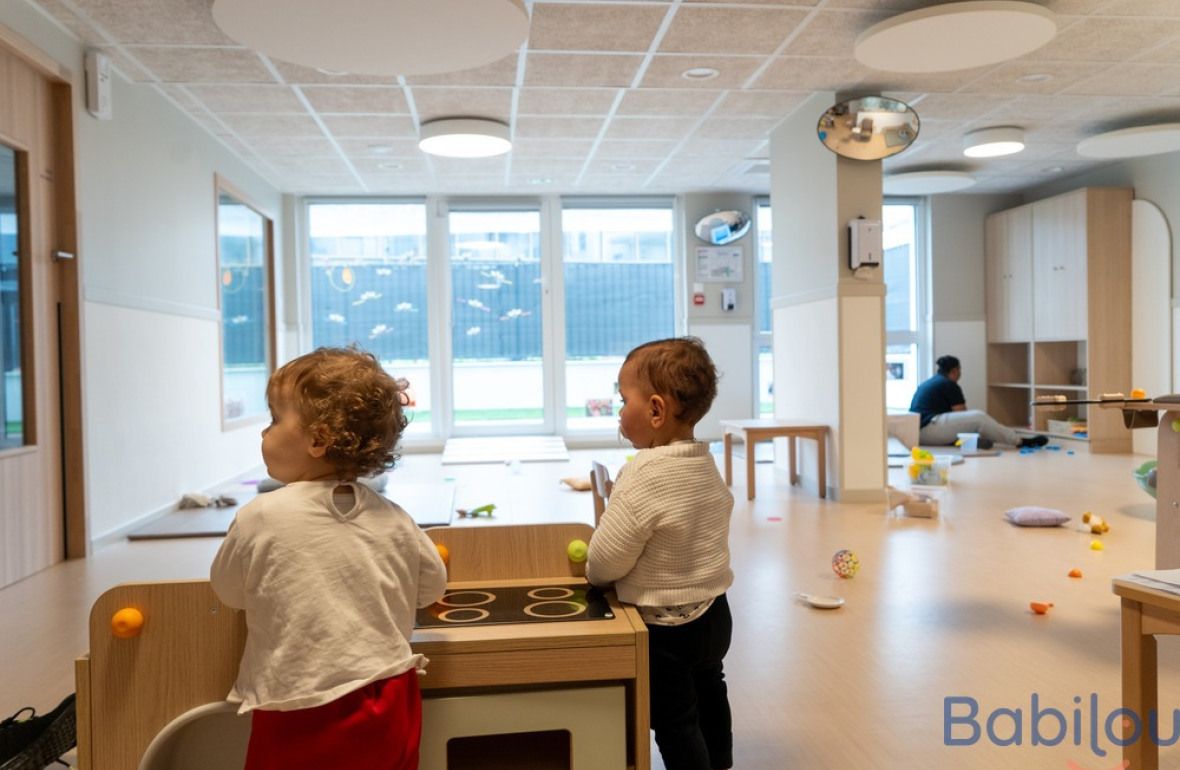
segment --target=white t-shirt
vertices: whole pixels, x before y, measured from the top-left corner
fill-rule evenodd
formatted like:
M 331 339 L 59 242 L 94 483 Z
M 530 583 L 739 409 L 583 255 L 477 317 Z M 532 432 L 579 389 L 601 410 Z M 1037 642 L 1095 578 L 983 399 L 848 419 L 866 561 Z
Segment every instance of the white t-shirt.
M 258 496 L 238 512 L 211 566 L 211 587 L 226 606 L 245 610 L 248 635 L 237 679 L 226 700 L 241 703 L 240 714 L 257 708 L 282 711 L 309 708 L 327 703 L 372 682 L 424 667 L 427 659 L 411 651 L 409 643 L 417 608 L 430 605 L 444 594 L 447 572 L 435 546 L 404 510 L 364 485 L 351 483 L 356 503 L 347 511 L 339 510 L 332 497 L 338 481 L 302 481 Z

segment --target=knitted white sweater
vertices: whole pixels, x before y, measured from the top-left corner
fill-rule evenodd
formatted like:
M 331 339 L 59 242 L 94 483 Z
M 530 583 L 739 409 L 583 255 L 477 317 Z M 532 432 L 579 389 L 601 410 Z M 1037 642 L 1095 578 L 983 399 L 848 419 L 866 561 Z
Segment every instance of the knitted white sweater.
M 732 582 L 728 540 L 733 497 L 722 480 L 706 443 L 687 441 L 640 451 L 619 473 L 605 511 L 588 547 L 587 578 L 592 584 L 605 586 L 613 582 L 620 600 L 647 608 L 687 604 L 711 599 L 725 592 Z

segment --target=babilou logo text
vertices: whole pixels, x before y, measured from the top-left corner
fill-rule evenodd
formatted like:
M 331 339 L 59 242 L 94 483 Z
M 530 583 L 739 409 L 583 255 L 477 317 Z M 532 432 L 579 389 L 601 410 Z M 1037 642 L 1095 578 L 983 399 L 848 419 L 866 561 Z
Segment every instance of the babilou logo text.
M 984 712 L 975 698 L 968 696 L 948 696 L 944 698 L 943 715 L 944 746 L 971 747 L 983 740 L 997 746 L 1056 746 L 1066 742 L 1078 747 L 1085 746 L 1097 757 L 1105 757 L 1108 752 L 1103 743 L 1116 747 L 1116 752 L 1144 738 L 1161 747 L 1173 746 L 1180 738 L 1180 709 L 1148 712 L 1146 719 L 1123 706 L 1103 711 L 1097 693 L 1092 693 L 1085 699 L 1074 695 L 1072 705 L 1063 709 L 1049 705 L 1034 691 L 1026 706 L 1000 707 Z

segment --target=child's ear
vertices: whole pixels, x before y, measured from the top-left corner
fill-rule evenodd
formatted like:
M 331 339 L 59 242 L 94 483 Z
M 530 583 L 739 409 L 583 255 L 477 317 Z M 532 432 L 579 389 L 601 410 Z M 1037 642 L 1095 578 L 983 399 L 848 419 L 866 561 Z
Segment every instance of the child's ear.
M 308 446 L 309 455 L 314 458 L 323 458 L 329 445 L 328 437 L 321 432 L 315 434 L 311 435 L 311 440 Z
M 664 398 L 656 393 L 649 397 L 649 404 L 650 422 L 653 428 L 657 428 L 661 427 L 667 419 L 668 409 L 668 405 Z

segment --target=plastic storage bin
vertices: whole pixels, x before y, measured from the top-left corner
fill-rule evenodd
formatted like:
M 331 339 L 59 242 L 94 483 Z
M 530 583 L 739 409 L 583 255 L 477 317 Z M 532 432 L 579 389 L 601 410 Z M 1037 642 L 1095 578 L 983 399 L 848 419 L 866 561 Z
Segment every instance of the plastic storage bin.
M 919 460 L 912 461 L 908 467 L 908 473 L 911 484 L 918 486 L 945 486 L 949 484 L 949 472 L 953 458 L 946 456 L 934 456 L 932 460 L 927 461 Z

